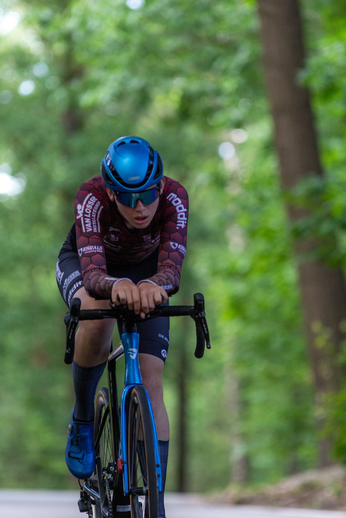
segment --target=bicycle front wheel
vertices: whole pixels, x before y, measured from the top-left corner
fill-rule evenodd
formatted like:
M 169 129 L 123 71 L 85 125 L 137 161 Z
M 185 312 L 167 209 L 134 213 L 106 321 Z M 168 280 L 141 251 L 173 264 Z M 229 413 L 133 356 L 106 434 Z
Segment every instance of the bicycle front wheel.
M 128 418 L 128 471 L 131 511 L 131 518 L 158 518 L 158 494 L 153 431 L 150 410 L 145 390 L 140 386 L 133 388 L 130 395 Z

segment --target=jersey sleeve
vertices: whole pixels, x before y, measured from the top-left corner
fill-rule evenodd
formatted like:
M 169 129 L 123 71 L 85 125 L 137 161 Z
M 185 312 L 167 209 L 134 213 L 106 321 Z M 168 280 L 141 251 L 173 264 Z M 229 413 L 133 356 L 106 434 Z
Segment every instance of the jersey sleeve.
M 96 299 L 106 299 L 111 297 L 112 285 L 116 279 L 107 275 L 107 270 L 102 227 L 105 214 L 105 200 L 98 191 L 88 184 L 84 184 L 76 193 L 75 204 L 76 241 L 83 278 L 83 284 L 88 294 Z
M 186 251 L 188 214 L 188 195 L 186 190 L 179 184 L 175 182 L 178 186 L 167 193 L 166 205 L 160 239 L 157 274 L 150 278 L 148 280 L 164 288 L 170 296 L 178 291 L 180 282 L 181 270 Z

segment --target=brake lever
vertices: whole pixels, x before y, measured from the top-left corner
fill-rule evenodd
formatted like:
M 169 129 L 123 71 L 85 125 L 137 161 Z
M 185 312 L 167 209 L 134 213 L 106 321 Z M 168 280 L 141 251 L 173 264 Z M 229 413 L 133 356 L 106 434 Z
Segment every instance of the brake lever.
M 209 331 L 205 315 L 201 317 L 201 325 L 202 327 L 207 349 L 211 349 L 211 347 Z
M 196 326 L 197 343 L 196 344 L 195 356 L 198 358 L 202 358 L 204 354 L 205 344 L 209 350 L 211 348 L 210 341 L 209 333 L 207 324 L 205 312 L 204 297 L 202 293 L 196 293 L 194 296 L 194 318 Z
M 195 310 L 197 310 L 197 318 L 200 320 L 203 331 L 203 332 L 205 339 L 207 348 L 210 349 L 211 347 L 209 331 L 207 322 L 206 317 L 204 302 L 204 296 L 198 293 L 194 295 L 195 306 Z

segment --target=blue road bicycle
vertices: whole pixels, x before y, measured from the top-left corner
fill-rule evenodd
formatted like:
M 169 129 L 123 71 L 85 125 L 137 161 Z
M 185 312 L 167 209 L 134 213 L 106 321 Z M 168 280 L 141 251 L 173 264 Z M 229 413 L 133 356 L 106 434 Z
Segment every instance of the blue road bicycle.
M 73 362 L 75 332 L 80 320 L 89 320 L 111 318 L 118 320 L 121 337 L 121 342 L 118 348 L 110 353 L 107 364 L 108 388 L 100 388 L 95 400 L 95 442 L 96 462 L 94 475 L 85 481 L 79 481 L 81 490 L 78 504 L 80 512 L 86 512 L 89 518 L 113 518 L 121 516 L 125 518 L 158 518 L 158 493 L 162 490 L 159 451 L 154 417 L 148 394 L 143 386 L 138 360 L 139 336 L 135 323 L 143 320 L 125 306 L 113 306 L 108 309 L 98 310 L 80 310 L 81 301 L 73 298 L 70 311 L 65 315 L 66 333 L 65 363 L 69 364 Z M 195 322 L 197 339 L 195 353 L 196 358 L 202 358 L 206 346 L 210 349 L 210 341 L 204 306 L 204 296 L 198 293 L 194 295 L 194 306 L 158 306 L 144 318 L 147 320 L 162 316 L 190 316 Z M 125 355 L 125 377 L 120 406 L 118 402 L 116 371 L 116 362 Z

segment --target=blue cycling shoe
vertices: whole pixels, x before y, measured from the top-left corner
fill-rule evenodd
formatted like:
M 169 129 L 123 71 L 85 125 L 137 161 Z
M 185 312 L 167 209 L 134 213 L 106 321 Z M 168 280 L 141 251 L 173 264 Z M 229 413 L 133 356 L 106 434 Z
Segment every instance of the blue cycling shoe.
M 94 433 L 94 423 L 86 424 L 74 423 L 73 414 L 72 412 L 71 420 L 67 430 L 68 434 L 68 438 L 65 453 L 65 458 L 67 466 L 71 473 L 77 478 L 82 479 L 86 479 L 90 477 L 94 471 L 95 467 Z

